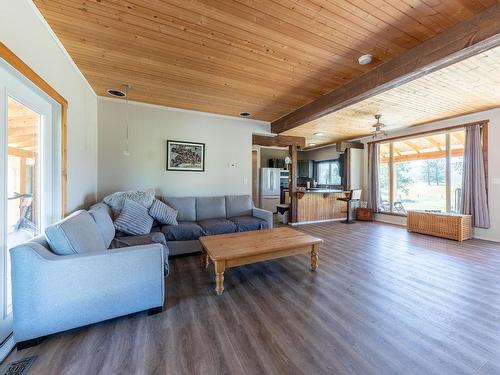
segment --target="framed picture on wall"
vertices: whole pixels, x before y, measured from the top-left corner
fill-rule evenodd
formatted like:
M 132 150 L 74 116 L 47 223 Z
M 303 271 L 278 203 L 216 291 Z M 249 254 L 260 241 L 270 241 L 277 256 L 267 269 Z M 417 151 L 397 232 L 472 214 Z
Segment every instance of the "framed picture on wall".
M 172 171 L 188 171 L 203 172 L 205 169 L 205 143 L 200 143 L 179 141 L 167 140 L 167 164 L 166 169 Z

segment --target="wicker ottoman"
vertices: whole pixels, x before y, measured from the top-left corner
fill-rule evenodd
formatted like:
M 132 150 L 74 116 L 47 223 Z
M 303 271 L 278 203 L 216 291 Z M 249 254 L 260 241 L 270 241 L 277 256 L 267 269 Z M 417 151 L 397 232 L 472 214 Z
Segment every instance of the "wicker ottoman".
M 469 239 L 472 237 L 471 215 L 466 215 L 447 213 L 440 213 L 421 211 L 408 211 L 407 216 L 407 227 L 408 231 L 420 233 L 454 240 L 461 241 Z

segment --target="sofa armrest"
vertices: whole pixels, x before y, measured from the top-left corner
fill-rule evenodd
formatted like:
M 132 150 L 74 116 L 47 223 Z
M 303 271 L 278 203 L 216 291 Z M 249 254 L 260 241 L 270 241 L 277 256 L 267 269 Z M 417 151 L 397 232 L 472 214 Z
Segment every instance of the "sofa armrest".
M 163 254 L 161 244 L 154 244 L 92 253 L 58 256 L 36 243 L 26 243 L 11 249 L 14 328 L 14 335 L 16 342 L 27 340 L 156 307 L 163 306 L 164 297 Z
M 273 213 L 269 211 L 254 207 L 252 215 L 255 217 L 259 218 L 266 221 L 269 229 L 273 229 Z

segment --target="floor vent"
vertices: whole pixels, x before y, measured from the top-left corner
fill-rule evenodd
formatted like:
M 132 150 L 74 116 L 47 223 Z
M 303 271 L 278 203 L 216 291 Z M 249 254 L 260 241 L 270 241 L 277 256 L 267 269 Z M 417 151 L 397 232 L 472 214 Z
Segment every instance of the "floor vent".
M 8 368 L 4 375 L 27 375 L 30 369 L 37 357 L 38 356 L 31 356 L 11 363 Z

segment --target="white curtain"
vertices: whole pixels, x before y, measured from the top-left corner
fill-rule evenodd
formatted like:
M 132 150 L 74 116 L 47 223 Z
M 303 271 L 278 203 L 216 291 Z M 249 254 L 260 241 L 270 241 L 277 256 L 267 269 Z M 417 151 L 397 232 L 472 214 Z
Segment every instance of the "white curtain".
M 482 137 L 480 123 L 466 127 L 466 132 L 464 156 L 462 190 L 462 194 L 461 213 L 472 215 L 472 222 L 474 227 L 483 228 L 490 228 L 490 221 L 486 185 L 485 172 L 485 168 L 483 156 Z

